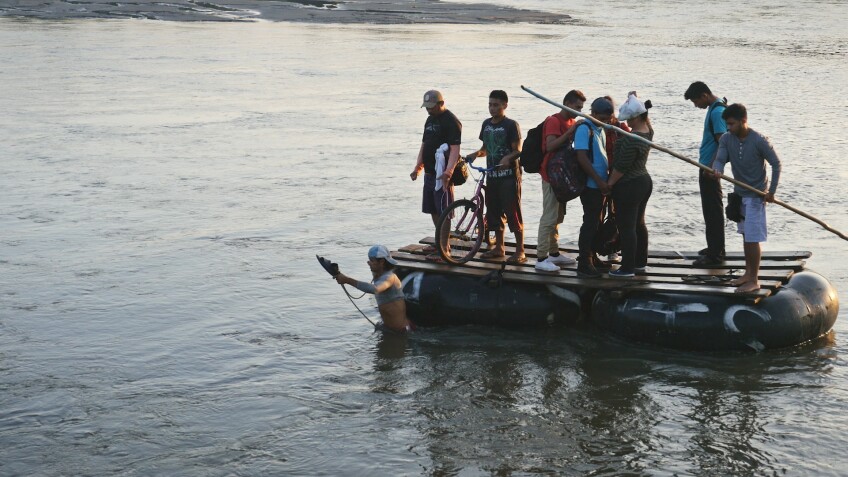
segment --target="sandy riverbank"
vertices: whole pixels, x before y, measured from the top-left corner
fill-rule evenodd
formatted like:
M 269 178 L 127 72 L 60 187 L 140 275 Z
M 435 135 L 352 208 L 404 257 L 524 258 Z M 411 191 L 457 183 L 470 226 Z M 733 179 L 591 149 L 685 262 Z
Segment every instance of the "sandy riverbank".
M 477 24 L 494 23 L 565 23 L 571 20 L 570 16 L 536 11 L 510 8 L 482 3 L 447 3 L 436 0 L 396 0 L 388 1 L 366 0 L 325 1 L 321 0 L 279 1 L 253 0 L 233 0 L 225 2 L 181 0 L 164 1 L 143 0 L 130 2 L 110 1 L 52 0 L 46 2 L 37 0 L 9 0 L 0 7 L 0 16 L 52 20 L 87 18 L 108 19 L 127 18 L 150 19 L 169 21 L 253 21 L 258 20 L 326 23 L 345 23 L 402 24 L 435 23 Z

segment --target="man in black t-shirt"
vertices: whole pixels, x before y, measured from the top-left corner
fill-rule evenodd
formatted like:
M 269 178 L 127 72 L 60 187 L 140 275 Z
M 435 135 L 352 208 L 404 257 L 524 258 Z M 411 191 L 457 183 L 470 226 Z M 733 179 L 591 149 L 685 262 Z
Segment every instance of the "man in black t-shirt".
M 422 169 L 425 173 L 423 191 L 422 212 L 430 214 L 434 225 L 437 225 L 440 215 L 454 199 L 453 188 L 450 179 L 459 158 L 462 125 L 455 115 L 445 108 L 443 96 L 439 91 L 431 90 L 424 94 L 422 107 L 426 108 L 429 115 L 426 121 L 422 140 L 415 167 L 410 176 L 413 181 L 417 179 Z M 446 164 L 443 171 L 437 177 L 436 170 L 437 163 L 436 156 L 437 151 L 444 155 Z

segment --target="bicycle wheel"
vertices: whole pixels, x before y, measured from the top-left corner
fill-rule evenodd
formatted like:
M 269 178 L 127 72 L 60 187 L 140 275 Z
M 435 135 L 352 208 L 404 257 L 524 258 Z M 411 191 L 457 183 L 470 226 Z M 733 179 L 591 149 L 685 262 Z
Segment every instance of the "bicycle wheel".
M 480 249 L 484 234 L 484 222 L 482 214 L 482 207 L 478 207 L 472 200 L 463 199 L 452 203 L 442 214 L 436 228 L 436 244 L 442 258 L 449 263 L 458 264 L 465 263 L 475 256 L 476 252 Z

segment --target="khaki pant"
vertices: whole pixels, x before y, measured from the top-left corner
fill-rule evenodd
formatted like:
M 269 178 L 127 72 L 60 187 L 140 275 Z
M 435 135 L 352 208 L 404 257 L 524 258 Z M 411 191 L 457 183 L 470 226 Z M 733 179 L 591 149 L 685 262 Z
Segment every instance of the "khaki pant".
M 537 252 L 537 259 L 541 260 L 547 257 L 550 253 L 554 253 L 558 252 L 558 224 L 562 223 L 565 215 L 565 205 L 558 201 L 549 183 L 543 180 L 542 183 L 542 204 L 543 212 L 539 222 Z

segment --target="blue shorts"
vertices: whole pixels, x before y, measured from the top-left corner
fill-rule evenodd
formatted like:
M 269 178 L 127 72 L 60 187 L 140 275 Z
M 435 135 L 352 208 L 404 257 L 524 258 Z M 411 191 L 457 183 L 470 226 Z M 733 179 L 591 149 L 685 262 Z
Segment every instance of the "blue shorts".
M 750 243 L 767 241 L 767 223 L 766 218 L 765 203 L 761 197 L 742 197 L 741 209 L 744 219 L 737 224 L 737 232 L 743 235 L 744 242 Z
M 443 188 L 437 191 L 435 190 L 436 182 L 436 178 L 435 174 L 424 173 L 424 181 L 422 207 L 422 212 L 428 214 L 435 214 L 440 215 L 454 200 L 454 192 L 452 183 L 449 187 L 447 191 Z

